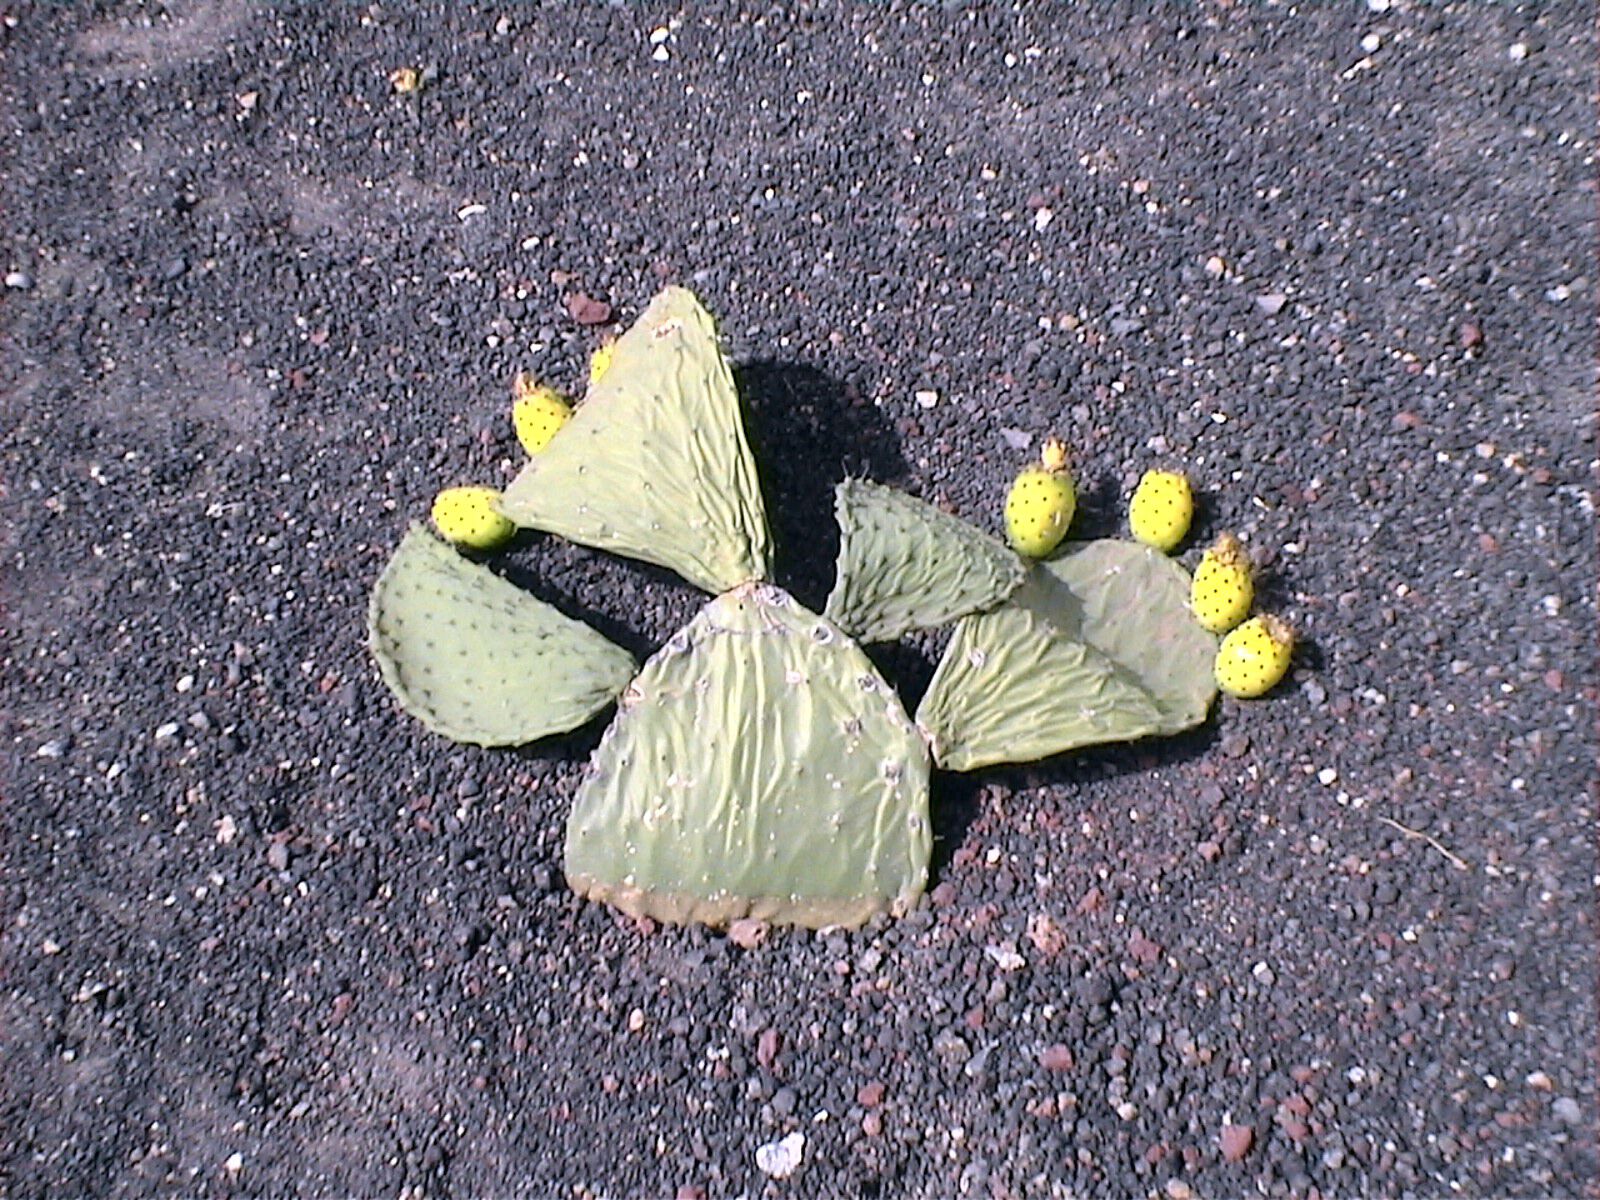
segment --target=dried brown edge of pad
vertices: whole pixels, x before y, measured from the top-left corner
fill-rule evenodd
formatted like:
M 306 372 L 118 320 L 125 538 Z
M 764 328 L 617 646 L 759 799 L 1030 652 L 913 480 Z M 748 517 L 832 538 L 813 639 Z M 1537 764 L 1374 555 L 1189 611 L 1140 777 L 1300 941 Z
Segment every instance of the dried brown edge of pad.
M 567 876 L 568 887 L 586 899 L 609 904 L 630 917 L 644 917 L 679 925 L 695 923 L 721 929 L 742 918 L 762 920 L 773 925 L 790 925 L 813 929 L 836 927 L 857 929 L 884 911 L 897 918 L 908 915 L 923 892 L 920 884 L 914 891 L 894 898 L 864 897 L 853 899 L 731 896 L 715 899 L 625 885 L 610 884 L 585 874 Z

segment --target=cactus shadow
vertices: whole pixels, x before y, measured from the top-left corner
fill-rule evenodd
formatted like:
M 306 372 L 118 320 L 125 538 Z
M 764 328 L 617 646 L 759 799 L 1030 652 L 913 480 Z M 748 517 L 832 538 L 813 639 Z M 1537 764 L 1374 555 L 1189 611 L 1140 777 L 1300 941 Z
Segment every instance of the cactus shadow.
M 523 591 L 548 604 L 567 617 L 581 621 L 634 656 L 639 663 L 644 662 L 675 629 L 683 627 L 706 598 L 667 569 L 649 563 L 607 555 L 599 551 L 586 551 L 588 558 L 583 565 L 585 575 L 581 587 L 553 583 L 548 565 L 506 561 L 495 563 L 496 572 Z M 632 612 L 620 613 L 614 597 L 624 594 L 639 601 Z M 580 599 L 579 591 L 595 593 L 613 602 L 605 606 Z M 639 604 L 648 605 L 650 612 L 640 613 Z M 654 625 L 654 635 L 641 625 Z
M 930 890 L 945 875 L 956 852 L 966 843 L 970 829 L 983 815 L 985 794 L 1036 793 L 1047 787 L 1080 787 L 1184 764 L 1211 755 L 1220 735 L 1216 706 L 1203 724 L 1177 734 L 1069 751 L 1032 763 L 999 765 L 961 773 L 935 769 L 930 786 L 930 816 L 935 837 L 929 877 Z
M 820 611 L 831 587 L 840 538 L 832 507 L 835 484 L 848 477 L 869 477 L 883 482 L 903 475 L 906 469 L 897 438 L 884 414 L 856 389 L 809 365 L 760 359 L 734 367 L 773 537 L 776 582 L 809 607 Z
M 1078 508 L 1069 536 L 1073 541 L 1127 536 L 1120 481 L 1109 474 L 1102 474 L 1092 479 L 1079 481 Z

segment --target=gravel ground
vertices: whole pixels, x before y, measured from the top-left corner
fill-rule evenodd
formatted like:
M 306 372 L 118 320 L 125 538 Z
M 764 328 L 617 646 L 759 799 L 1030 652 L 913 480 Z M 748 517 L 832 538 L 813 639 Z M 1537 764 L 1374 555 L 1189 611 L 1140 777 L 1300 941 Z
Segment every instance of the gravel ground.
M 1579 1196 L 1596 1178 L 1595 14 L 1588 4 L 945 6 L 270 5 L 232 2 L 2 4 L 4 600 L 0 1172 L 4 1194 L 399 1196 Z M 520 455 L 505 413 L 518 367 L 573 386 L 599 333 L 568 315 L 576 292 L 607 301 L 626 322 L 665 281 L 690 284 L 719 318 L 740 372 L 781 544 L 783 582 L 817 605 L 830 583 L 829 485 L 847 471 L 895 483 L 992 528 L 1023 442 L 1055 429 L 1075 444 L 1085 496 L 1078 534 L 1115 532 L 1139 470 L 1182 462 L 1205 489 L 1197 541 L 1237 528 L 1269 563 L 1264 599 L 1305 633 L 1293 678 L 1270 701 L 1223 704 L 1195 735 L 938 782 L 934 887 L 921 911 L 850 934 L 779 932 L 753 950 L 704 931 L 645 927 L 573 898 L 560 877 L 561 822 L 600 727 L 511 754 L 451 746 L 398 713 L 364 652 L 363 606 L 376 570 L 440 485 L 508 480 Z M 519 578 L 640 654 L 663 641 L 700 603 L 665 573 L 530 536 L 508 558 Z M 932 668 L 923 642 L 876 655 L 913 702 Z M 784 1181 L 763 1174 L 757 1149 L 801 1133 L 800 1167 Z M 421 91 L 396 95 L 390 71 L 419 68 Z

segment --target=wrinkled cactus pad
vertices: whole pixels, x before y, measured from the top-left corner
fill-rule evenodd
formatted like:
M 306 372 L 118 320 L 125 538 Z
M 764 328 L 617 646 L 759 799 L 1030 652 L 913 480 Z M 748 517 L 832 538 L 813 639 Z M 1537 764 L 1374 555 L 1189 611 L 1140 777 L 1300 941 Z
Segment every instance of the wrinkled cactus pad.
M 372 592 L 368 614 L 369 642 L 383 678 L 403 708 L 438 733 L 459 742 L 483 745 L 515 745 L 576 728 L 613 701 L 626 685 L 636 667 L 631 656 L 582 623 L 569 618 L 447 546 L 415 523 L 393 554 Z
M 1016 554 L 970 525 L 896 489 L 860 480 L 845 480 L 837 486 L 834 506 L 842 535 L 835 584 L 827 602 L 826 616 L 863 642 L 891 641 L 913 630 L 941 626 L 962 616 L 994 607 L 1021 585 L 1026 569 Z
M 1199 626 L 1187 608 L 1190 580 L 1181 566 L 1151 548 L 1133 542 L 1106 540 L 1072 544 L 1062 556 L 1035 566 L 1020 589 L 996 609 L 960 620 L 916 716 L 940 766 L 956 770 L 1035 760 L 1083 746 L 1180 731 L 1204 720 L 1216 691 L 1212 671 L 1218 640 Z
M 880 910 L 903 915 L 924 888 L 931 845 L 927 747 L 893 691 L 856 644 L 830 621 L 806 610 L 776 586 L 750 583 L 714 599 L 650 660 L 619 702 L 619 713 L 597 749 L 568 821 L 565 857 L 567 880 L 578 893 L 657 920 L 723 925 L 745 916 L 812 927 L 860 925 Z
M 745 436 L 733 374 L 721 350 L 711 317 L 688 290 L 670 287 L 658 295 L 635 324 L 617 341 L 612 362 L 564 427 L 524 468 L 506 491 L 499 510 L 517 524 L 550 532 L 580 543 L 653 562 L 673 570 L 698 587 L 714 593 L 770 575 L 770 540 L 755 464 Z

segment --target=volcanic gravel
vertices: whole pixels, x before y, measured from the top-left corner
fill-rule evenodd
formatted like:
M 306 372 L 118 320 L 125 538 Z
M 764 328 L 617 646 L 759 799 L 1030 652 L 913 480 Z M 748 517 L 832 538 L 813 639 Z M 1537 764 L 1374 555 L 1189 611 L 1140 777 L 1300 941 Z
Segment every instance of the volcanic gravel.
M 45 4 L 0 4 L 4 613 L 0 1187 L 6 1195 L 746 1197 L 1577 1196 L 1596 1179 L 1595 12 L 1583 4 L 765 5 Z M 829 488 L 847 473 L 893 483 L 994 530 L 1008 479 L 1053 430 L 1073 445 L 1082 495 L 1075 536 L 1116 534 L 1140 471 L 1181 465 L 1202 493 L 1186 556 L 1230 528 L 1267 564 L 1261 600 L 1303 633 L 1292 678 L 1266 701 L 1223 701 L 1195 734 L 935 782 L 935 872 L 920 910 L 852 933 L 655 928 L 574 898 L 561 879 L 562 822 L 604 718 L 571 737 L 505 753 L 450 745 L 398 712 L 365 652 L 365 598 L 389 551 L 442 485 L 508 482 L 520 458 L 507 411 L 517 369 L 577 389 L 589 350 L 669 281 L 691 286 L 720 320 L 748 405 L 787 587 L 819 606 L 836 552 Z M 666 572 L 525 534 L 500 569 L 642 656 L 704 602 Z M 938 639 L 872 652 L 914 704 Z

